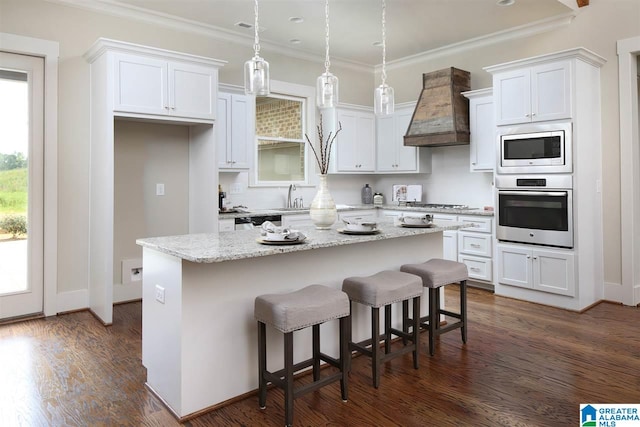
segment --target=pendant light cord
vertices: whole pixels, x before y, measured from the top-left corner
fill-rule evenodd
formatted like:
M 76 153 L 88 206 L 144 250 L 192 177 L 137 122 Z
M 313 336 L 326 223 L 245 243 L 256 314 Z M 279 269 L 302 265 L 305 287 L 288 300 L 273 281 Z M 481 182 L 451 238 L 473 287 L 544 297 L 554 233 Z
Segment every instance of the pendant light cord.
M 255 57 L 259 57 L 260 46 L 259 41 L 259 34 L 258 36 L 259 31 L 258 4 L 258 0 L 255 0 L 254 8 L 255 22 L 254 27 L 255 31 L 254 42 L 254 47 Z
M 325 65 L 325 74 L 329 74 L 330 63 L 329 46 L 330 41 L 329 34 L 329 0 L 326 0 L 325 5 L 325 29 L 326 33 L 325 42 L 326 46 Z
M 382 84 L 384 87 L 386 80 L 386 22 L 386 4 L 385 0 L 382 0 L 382 70 L 381 74 Z

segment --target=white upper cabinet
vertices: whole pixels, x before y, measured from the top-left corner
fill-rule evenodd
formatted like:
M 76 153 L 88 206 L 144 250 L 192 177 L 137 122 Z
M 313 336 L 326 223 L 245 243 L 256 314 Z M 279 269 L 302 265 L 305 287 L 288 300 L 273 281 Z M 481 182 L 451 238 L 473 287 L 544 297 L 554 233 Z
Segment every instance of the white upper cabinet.
M 470 122 L 470 171 L 475 172 L 493 172 L 495 165 L 497 144 L 496 137 L 496 128 L 494 116 L 494 107 L 493 103 L 492 88 L 487 88 L 463 93 L 469 100 Z
M 254 112 L 252 98 L 244 94 L 228 93 L 218 93 L 216 133 L 218 166 L 221 171 L 228 171 L 244 169 L 248 169 L 250 164 L 249 157 L 255 133 L 252 117 Z
M 495 73 L 493 79 L 496 121 L 496 125 L 506 125 L 571 118 L 572 114 L 571 95 L 571 62 L 566 60 L 552 62 Z
M 429 173 L 431 170 L 431 162 L 430 151 L 427 147 L 421 149 L 417 147 L 404 146 L 404 136 L 407 130 L 412 117 L 415 105 L 410 105 L 402 108 L 398 108 L 393 115 L 380 117 L 376 119 L 376 172 L 381 173 Z
M 373 112 L 361 110 L 353 108 L 345 108 L 341 107 L 336 110 L 337 116 L 337 121 L 341 123 L 342 129 L 336 139 L 334 147 L 334 155 L 330 172 L 335 173 L 373 173 L 375 169 L 375 121 Z M 327 133 L 324 138 L 328 137 Z
M 114 112 L 131 113 L 159 116 L 169 116 L 207 120 L 215 119 L 217 68 L 205 65 L 164 59 L 152 56 L 133 54 L 115 53 L 114 58 Z

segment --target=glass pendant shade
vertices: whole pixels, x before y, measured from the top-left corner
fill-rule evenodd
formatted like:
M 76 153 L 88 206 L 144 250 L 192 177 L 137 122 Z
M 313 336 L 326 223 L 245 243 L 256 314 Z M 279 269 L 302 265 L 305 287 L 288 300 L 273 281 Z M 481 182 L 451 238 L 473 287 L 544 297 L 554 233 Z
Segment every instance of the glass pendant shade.
M 395 106 L 394 97 L 394 92 L 393 88 L 384 83 L 375 89 L 374 98 L 374 111 L 376 115 L 381 116 L 390 115 L 394 113 Z
M 317 88 L 316 95 L 317 107 L 321 109 L 328 108 L 335 108 L 338 103 L 338 78 L 330 72 L 325 72 L 317 78 Z
M 257 55 L 252 58 L 252 59 L 245 62 L 244 71 L 244 82 L 245 92 L 247 95 L 266 96 L 270 95 L 270 86 L 269 63 Z

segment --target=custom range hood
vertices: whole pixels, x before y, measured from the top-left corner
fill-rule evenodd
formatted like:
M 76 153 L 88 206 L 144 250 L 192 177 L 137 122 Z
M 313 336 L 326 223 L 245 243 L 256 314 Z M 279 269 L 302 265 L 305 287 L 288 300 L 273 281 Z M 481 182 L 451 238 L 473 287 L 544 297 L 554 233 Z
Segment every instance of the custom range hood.
M 469 144 L 470 139 L 469 116 L 469 101 L 460 93 L 470 90 L 470 72 L 451 67 L 446 69 L 423 74 L 423 88 L 404 139 L 404 146 L 441 146 Z

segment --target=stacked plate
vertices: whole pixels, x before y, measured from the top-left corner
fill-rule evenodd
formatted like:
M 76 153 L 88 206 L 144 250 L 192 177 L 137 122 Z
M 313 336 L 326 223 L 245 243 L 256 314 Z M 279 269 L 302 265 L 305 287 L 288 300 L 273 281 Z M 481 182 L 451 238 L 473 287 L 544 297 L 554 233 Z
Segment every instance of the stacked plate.
M 337 231 L 344 234 L 360 235 L 364 235 L 380 233 L 377 227 L 377 223 L 361 218 L 353 218 L 351 219 L 343 219 L 345 226 L 342 228 L 338 228 Z
M 296 230 L 275 226 L 271 223 L 265 226 L 266 222 L 262 226 L 261 236 L 256 240 L 258 243 L 270 245 L 285 245 L 298 244 L 304 242 L 307 238 L 305 234 L 297 230 Z

